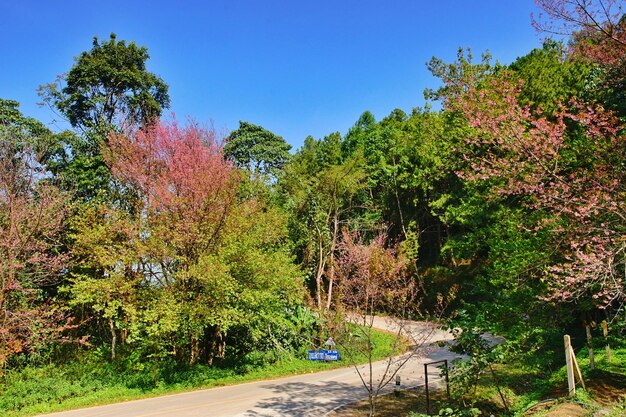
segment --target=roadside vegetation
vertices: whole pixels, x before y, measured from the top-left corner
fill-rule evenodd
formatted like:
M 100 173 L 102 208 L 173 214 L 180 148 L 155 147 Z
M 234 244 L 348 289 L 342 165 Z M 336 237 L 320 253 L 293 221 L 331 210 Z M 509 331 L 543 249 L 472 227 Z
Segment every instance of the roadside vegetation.
M 427 105 L 407 113 L 398 108 L 379 120 L 366 110 L 348 132 L 307 139 L 294 153 L 282 137 L 246 120 L 226 135 L 197 121 L 183 123 L 165 115 L 170 105 L 167 82 L 148 70 L 148 49 L 124 40 L 94 38 L 91 48 L 79 54 L 69 72 L 39 89 L 42 100 L 72 127 L 60 133 L 21 113 L 17 102 L 0 98 L 0 414 L 25 414 L 308 371 L 334 366 L 303 361 L 307 349 L 321 347 L 330 336 L 362 352 L 356 362 L 386 356 L 372 351 L 397 342 L 345 326 L 346 320 L 383 313 L 405 318 L 445 318 L 450 328 L 461 329 L 457 348 L 470 356 L 453 370 L 453 402 L 441 412 L 453 415 L 489 414 L 514 415 L 547 397 L 562 396 L 563 334 L 570 333 L 584 365 L 584 325 L 607 321 L 615 360 L 605 364 L 597 347 L 599 370 L 583 372 L 591 380 L 622 381 L 626 254 L 626 97 L 626 24 L 622 0 L 536 0 L 544 13 L 533 21 L 537 29 L 562 35 L 506 65 L 463 49 L 450 64 L 434 57 L 427 66 L 442 82 L 439 88 L 426 91 Z M 484 330 L 502 336 L 506 342 L 496 347 L 486 346 L 479 336 Z M 378 384 L 367 384 L 370 416 L 375 414 Z M 582 402 L 598 401 L 593 389 L 577 398 Z
M 66 363 L 22 367 L 5 373 L 3 391 L 0 397 L 0 409 L 5 417 L 29 416 L 39 414 L 181 392 L 276 378 L 283 376 L 322 371 L 347 366 L 345 361 L 332 362 L 308 361 L 305 352 L 295 352 L 259 351 L 239 360 L 214 366 L 202 364 L 181 367 L 173 361 L 160 361 L 156 364 L 133 362 L 131 358 L 114 363 L 97 353 L 90 355 L 80 355 L 79 359 Z M 383 332 L 374 331 L 371 336 L 374 348 L 372 356 L 375 361 L 389 356 L 394 335 Z M 363 354 L 358 354 L 351 359 L 356 363 L 365 363 L 370 359 Z
M 578 360 L 583 372 L 586 389 L 578 385 L 576 395 L 572 397 L 567 397 L 567 375 L 564 367 L 558 367 L 559 358 L 545 358 L 548 362 L 552 361 L 552 366 L 548 366 L 544 363 L 531 363 L 519 357 L 506 362 L 493 365 L 496 378 L 490 372 L 482 374 L 476 380 L 466 384 L 453 378 L 451 384 L 452 401 L 448 399 L 445 388 L 435 389 L 431 386 L 430 401 L 430 415 L 455 416 L 476 416 L 557 417 L 586 417 L 594 415 L 602 415 L 614 417 L 623 416 L 625 412 L 626 376 L 624 369 L 626 358 L 626 350 L 622 345 L 619 349 L 612 349 L 611 363 L 607 361 L 602 350 L 595 356 L 596 370 L 590 370 L 585 346 L 578 353 Z M 427 415 L 425 390 L 422 387 L 405 391 L 399 391 L 378 398 L 377 415 L 385 417 L 399 416 L 416 417 L 423 417 Z M 338 410 L 331 414 L 332 417 L 365 417 L 370 415 L 368 401 L 364 400 Z M 505 405 L 499 392 L 504 394 Z

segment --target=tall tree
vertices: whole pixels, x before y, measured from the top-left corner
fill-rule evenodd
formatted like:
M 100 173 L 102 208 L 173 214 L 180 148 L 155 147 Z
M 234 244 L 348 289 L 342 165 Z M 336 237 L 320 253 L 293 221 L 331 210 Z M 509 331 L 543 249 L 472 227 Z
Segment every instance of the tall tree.
M 118 126 L 123 123 L 138 124 L 149 122 L 158 117 L 169 105 L 168 87 L 160 77 L 146 70 L 146 61 L 150 58 L 146 48 L 138 46 L 133 42 L 118 41 L 116 35 L 112 33 L 108 41 L 100 41 L 95 36 L 91 50 L 81 53 L 76 59 L 76 63 L 65 77 L 61 77 L 54 83 L 41 87 L 42 98 L 46 102 L 65 116 L 72 126 L 84 132 L 100 129 L 107 129 L 114 125 Z
M 76 224 L 77 233 L 74 254 L 87 268 L 74 274 L 69 290 L 74 304 L 84 306 L 109 324 L 112 357 L 117 340 L 130 342 L 139 353 L 154 356 L 174 355 L 177 360 L 195 363 L 201 360 L 211 363 L 215 357 L 224 357 L 226 342 L 238 343 L 238 349 L 257 344 L 270 331 L 268 316 L 283 317 L 288 308 L 300 301 L 302 294 L 298 271 L 283 246 L 285 217 L 261 202 L 238 195 L 241 175 L 223 155 L 219 137 L 211 130 L 164 122 L 111 135 L 104 155 L 115 178 L 133 197 L 134 207 L 127 214 L 113 207 L 87 208 Z M 245 336 L 243 341 L 227 339 L 230 332 Z
M 365 173 L 363 169 L 363 158 L 359 152 L 344 160 L 341 152 L 342 144 L 340 133 L 334 133 L 318 141 L 312 138 L 305 139 L 305 146 L 297 153 L 292 162 L 285 168 L 286 173 L 281 183 L 282 188 L 289 197 L 289 204 L 293 207 L 292 232 L 298 243 L 302 261 L 311 271 L 317 307 L 322 311 L 331 308 L 335 294 L 334 290 L 337 279 L 335 272 L 335 261 L 340 240 L 342 227 L 347 226 L 354 219 L 352 215 L 358 211 L 358 195 L 365 187 Z
M 245 121 L 240 121 L 240 126 L 227 137 L 224 147 L 224 153 L 227 159 L 232 160 L 238 167 L 246 169 L 255 177 L 261 175 L 273 177 L 281 170 L 290 157 L 289 151 L 292 145 L 287 144 L 283 138 L 269 131 L 264 128 Z
M 465 115 L 471 128 L 467 139 L 470 162 L 464 175 L 467 180 L 487 184 L 494 198 L 514 198 L 530 209 L 542 210 L 549 214 L 536 228 L 554 225 L 555 243 L 559 249 L 559 256 L 554 259 L 548 275 L 551 279 L 552 298 L 567 301 L 576 300 L 588 309 L 597 306 L 604 308 L 618 306 L 625 299 L 619 271 L 624 264 L 622 236 L 625 229 L 623 208 L 619 199 L 625 180 L 619 161 L 623 158 L 623 126 L 615 116 L 596 104 L 572 99 L 568 105 L 549 115 L 533 113 L 530 108 L 519 104 L 520 87 L 514 76 L 506 71 L 480 85 L 471 85 L 450 104 Z
M 74 192 L 77 196 L 87 199 L 92 199 L 102 192 L 110 191 L 111 175 L 101 155 L 101 147 L 107 140 L 109 132 L 120 129 L 127 125 L 142 126 L 150 123 L 161 115 L 162 111 L 169 107 L 168 87 L 161 78 L 147 70 L 146 65 L 149 55 L 145 47 L 139 47 L 133 42 L 118 41 L 114 33 L 104 42 L 94 38 L 92 48 L 80 54 L 67 75 L 59 77 L 56 82 L 40 87 L 39 92 L 45 103 L 58 112 L 77 130 L 78 135 L 67 134 L 60 136 L 56 151 L 50 157 L 54 174 L 58 177 L 60 184 Z
M 596 78 L 590 87 L 606 107 L 618 112 L 622 117 L 626 117 L 626 102 L 625 98 L 626 84 L 626 25 L 623 1 L 619 0 L 536 0 L 537 5 L 544 11 L 538 16 L 533 18 L 533 24 L 538 30 L 553 34 L 570 36 L 571 55 L 578 60 L 594 66 Z
M 591 66 L 579 60 L 570 59 L 568 52 L 562 44 L 551 40 L 546 40 L 541 48 L 534 49 L 526 55 L 519 58 L 509 66 L 514 70 L 523 82 L 519 99 L 522 105 L 529 104 L 532 110 L 541 110 L 548 113 L 555 113 L 560 103 L 564 103 L 573 97 L 581 97 L 589 94 L 588 87 L 592 73 Z

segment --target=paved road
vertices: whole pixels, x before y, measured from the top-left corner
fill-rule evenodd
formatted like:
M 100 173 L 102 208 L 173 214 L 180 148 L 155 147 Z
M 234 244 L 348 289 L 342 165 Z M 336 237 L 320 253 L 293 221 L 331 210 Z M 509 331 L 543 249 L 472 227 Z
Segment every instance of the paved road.
M 294 417 L 321 417 L 337 407 L 368 396 L 355 369 L 350 367 L 334 370 L 270 380 L 190 392 L 71 411 L 46 415 L 50 417 L 162 417 L 168 416 L 185 417 L 233 417 L 237 416 L 254 417 L 273 417 L 277 416 Z M 411 358 L 400 371 L 402 387 L 409 387 L 423 384 L 423 363 L 445 359 L 451 359 L 456 356 L 443 347 L 434 344 L 418 357 Z M 449 333 L 431 329 L 423 323 L 412 322 L 406 327 L 412 335 L 428 334 L 428 344 L 453 339 Z M 373 374 L 378 376 L 384 371 L 386 363 L 382 361 L 375 364 Z M 379 328 L 389 328 L 391 324 L 379 318 L 374 325 Z M 438 371 L 434 369 L 429 374 L 429 380 L 438 379 Z M 386 390 L 391 390 L 395 387 L 390 384 Z M 367 372 L 367 367 L 361 367 L 362 372 Z

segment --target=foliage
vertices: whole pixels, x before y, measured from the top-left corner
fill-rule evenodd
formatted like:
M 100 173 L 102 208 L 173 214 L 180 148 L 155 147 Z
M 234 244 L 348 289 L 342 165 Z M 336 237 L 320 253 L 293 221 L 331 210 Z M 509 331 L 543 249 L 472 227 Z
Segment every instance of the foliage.
M 160 78 L 146 70 L 146 65 L 149 55 L 145 47 L 139 47 L 133 42 L 118 41 L 115 34 L 111 34 L 108 41 L 100 41 L 95 36 L 91 50 L 83 52 L 76 58 L 76 62 L 66 76 L 59 78 L 56 82 L 42 87 L 40 91 L 44 101 L 64 115 L 73 127 L 86 131 L 124 123 L 137 124 L 144 124 L 159 117 L 163 109 L 169 106 L 168 87 Z
M 379 120 L 366 110 L 344 136 L 337 131 L 319 139 L 308 137 L 293 156 L 283 138 L 245 121 L 224 140 L 215 130 L 158 118 L 169 105 L 168 86 L 146 68 L 148 49 L 111 37 L 79 55 L 67 75 L 39 90 L 45 102 L 69 121 L 75 131 L 54 134 L 39 122 L 20 113 L 18 102 L 0 98 L 0 365 L 14 376 L 45 356 L 52 363 L 83 355 L 68 341 L 90 342 L 96 370 L 88 392 L 117 371 L 130 381 L 131 389 L 147 390 L 187 378 L 198 386 L 207 378 L 234 377 L 283 360 L 298 355 L 331 335 L 362 350 L 359 357 L 371 362 L 376 346 L 370 318 L 383 312 L 399 317 L 439 312 L 449 300 L 439 294 L 457 295 L 448 313 L 466 330 L 458 336 L 472 354 L 455 378 L 466 394 L 487 379 L 500 388 L 495 370 L 506 367 L 498 350 L 507 349 L 542 369 L 554 367 L 559 359 L 552 355 L 555 337 L 582 317 L 617 316 L 626 300 L 624 288 L 625 249 L 624 104 L 624 19 L 620 1 L 536 0 L 544 14 L 533 21 L 539 29 L 569 35 L 560 42 L 550 40 L 508 66 L 494 63 L 487 52 L 476 61 L 469 50 L 460 50 L 454 63 L 434 58 L 426 65 L 444 84 L 424 95 L 443 104 L 437 111 L 429 103 L 408 113 L 398 109 Z M 507 336 L 507 346 L 492 350 L 481 342 L 474 329 L 487 328 Z M 84 391 L 59 384 L 58 399 Z M 372 399 L 381 386 L 362 374 Z M 363 326 L 344 328 L 343 313 Z M 386 378 L 396 369 L 390 361 Z M 53 386 L 61 378 L 41 382 Z M 506 389 L 498 394 L 506 404 Z
M 285 169 L 285 174 L 280 185 L 287 196 L 292 215 L 290 224 L 292 237 L 298 247 L 300 260 L 310 272 L 317 309 L 326 310 L 331 308 L 335 296 L 334 289 L 336 284 L 335 265 L 341 229 L 354 221 L 353 214 L 361 209 L 359 202 L 360 194 L 365 188 L 365 174 L 362 168 L 363 160 L 359 154 L 343 159 L 341 152 L 341 137 L 337 134 L 332 134 L 319 141 L 310 138 L 305 141 L 304 148 L 297 153 L 290 164 Z
M 3 114 L 0 126 L 0 350 L 0 371 L 12 356 L 19 354 L 35 354 L 46 345 L 57 342 L 62 339 L 67 317 L 62 308 L 54 304 L 46 293 L 46 289 L 55 286 L 60 280 L 68 258 L 61 252 L 63 224 L 66 218 L 66 197 L 47 181 L 45 168 L 41 164 L 41 143 L 32 133 L 44 131 L 41 125 L 21 116 L 15 102 L 2 101 Z
M 287 144 L 284 139 L 261 127 L 244 121 L 239 121 L 240 125 L 238 129 L 230 133 L 226 140 L 224 147 L 224 153 L 227 159 L 232 160 L 238 167 L 246 169 L 255 176 L 264 176 L 275 177 L 285 164 L 290 157 L 289 152 L 291 145 Z
M 102 145 L 106 143 L 109 132 L 127 125 L 140 126 L 152 123 L 169 105 L 168 86 L 156 75 L 147 71 L 146 65 L 149 55 L 145 47 L 139 47 L 133 42 L 118 41 L 115 34 L 111 34 L 108 41 L 100 41 L 94 36 L 92 48 L 80 54 L 70 71 L 55 81 L 39 88 L 39 93 L 45 103 L 64 117 L 79 134 L 66 132 L 56 136 L 55 146 L 45 160 L 62 188 L 85 200 L 119 198 L 111 187 L 112 178 L 101 152 Z
M 26 135 L 31 136 L 33 146 L 39 140 L 43 138 L 50 133 L 46 127 L 39 121 L 33 118 L 24 116 L 19 109 L 20 103 L 16 101 L 4 99 L 0 98 L 0 125 L 17 129 Z
M 508 412 L 510 408 L 494 369 L 494 364 L 503 361 L 505 357 L 504 350 L 507 345 L 499 345 L 488 339 L 483 332 L 470 328 L 455 328 L 451 330 L 455 336 L 456 343 L 453 348 L 455 352 L 467 355 L 467 359 L 455 359 L 452 364 L 452 368 L 450 372 L 451 398 L 454 404 L 462 410 L 470 410 L 473 414 L 477 410 L 475 406 L 476 398 L 474 394 L 480 379 L 483 374 L 490 372 L 504 408 Z M 455 415 L 451 411 L 449 415 Z
M 469 181 L 489 181 L 493 197 L 519 198 L 530 209 L 543 210 L 567 224 L 567 229 L 552 229 L 563 246 L 563 259 L 552 267 L 555 296 L 564 299 L 570 299 L 586 292 L 603 307 L 621 299 L 619 284 L 614 280 L 615 272 L 606 266 L 620 263 L 621 246 L 612 236 L 619 235 L 622 228 L 618 206 L 612 197 L 623 181 L 614 164 L 614 159 L 621 151 L 620 125 L 615 117 L 600 106 L 572 100 L 568 108 L 563 107 L 549 118 L 541 114 L 534 114 L 528 106 L 521 106 L 516 99 L 520 91 L 509 73 L 504 72 L 479 87 L 472 85 L 450 105 L 464 114 L 474 131 L 467 139 L 466 157 L 473 159 L 463 176 Z M 589 247 L 595 247 L 595 254 L 585 253 Z M 592 157 L 593 164 L 588 163 L 587 157 Z M 553 220 L 546 217 L 547 225 Z M 540 224 L 533 227 L 546 227 Z
M 537 30 L 570 36 L 572 47 L 572 56 L 585 63 L 593 65 L 596 70 L 596 79 L 593 86 L 596 96 L 602 100 L 606 107 L 618 112 L 623 118 L 626 114 L 626 108 L 624 104 L 624 88 L 626 80 L 626 66 L 623 59 L 626 48 L 626 22 L 624 15 L 623 2 L 616 0 L 588 0 L 584 1 L 568 0 L 536 0 L 537 5 L 543 10 L 542 14 L 532 21 Z
M 522 82 L 518 99 L 521 106 L 528 105 L 534 111 L 542 111 L 549 115 L 555 113 L 561 103 L 566 103 L 571 97 L 582 97 L 589 94 L 588 87 L 592 74 L 590 66 L 578 60 L 569 59 L 567 51 L 563 45 L 552 40 L 545 40 L 542 49 L 534 49 L 528 54 L 519 58 L 508 67 L 513 70 Z
M 258 201 L 238 199 L 239 174 L 223 156 L 219 140 L 213 131 L 200 128 L 194 124 L 182 127 L 174 121 L 110 136 L 105 155 L 114 176 L 133 198 L 130 212 L 108 205 L 87 207 L 76 221 L 74 255 L 83 269 L 73 274 L 71 284 L 66 290 L 74 306 L 88 308 L 92 314 L 108 324 L 111 358 L 115 359 L 117 343 L 157 362 L 166 358 L 194 364 L 200 361 L 211 364 L 215 358 L 225 359 L 227 344 L 234 356 L 242 356 L 258 348 L 270 334 L 279 347 L 298 348 L 301 341 L 294 341 L 288 311 L 301 303 L 303 293 L 298 270 L 284 246 L 284 215 Z M 276 340 L 277 333 L 283 340 Z

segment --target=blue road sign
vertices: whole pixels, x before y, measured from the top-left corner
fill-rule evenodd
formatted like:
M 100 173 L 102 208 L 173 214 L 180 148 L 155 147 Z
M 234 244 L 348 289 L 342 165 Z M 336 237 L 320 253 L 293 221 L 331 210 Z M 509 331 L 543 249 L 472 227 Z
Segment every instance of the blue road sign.
M 340 356 L 338 350 L 329 350 L 322 349 L 318 350 L 308 350 L 308 360 L 329 361 L 335 361 L 340 360 Z

